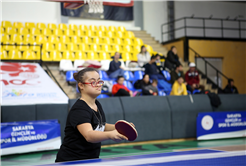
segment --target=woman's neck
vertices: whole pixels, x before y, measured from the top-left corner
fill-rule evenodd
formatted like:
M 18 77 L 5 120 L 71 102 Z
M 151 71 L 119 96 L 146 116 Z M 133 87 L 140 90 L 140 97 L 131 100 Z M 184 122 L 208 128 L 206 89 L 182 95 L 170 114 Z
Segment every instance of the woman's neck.
M 95 106 L 95 102 L 96 98 L 93 98 L 89 96 L 83 95 L 83 98 L 82 95 L 80 99 L 86 102 L 90 107 L 94 107 Z

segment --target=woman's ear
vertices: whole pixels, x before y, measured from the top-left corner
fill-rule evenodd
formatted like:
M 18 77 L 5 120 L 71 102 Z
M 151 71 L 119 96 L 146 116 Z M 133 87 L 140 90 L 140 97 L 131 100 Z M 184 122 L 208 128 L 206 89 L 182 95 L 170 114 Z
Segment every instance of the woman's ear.
M 83 90 L 84 86 L 84 84 L 80 82 L 78 84 L 78 88 L 81 90 Z

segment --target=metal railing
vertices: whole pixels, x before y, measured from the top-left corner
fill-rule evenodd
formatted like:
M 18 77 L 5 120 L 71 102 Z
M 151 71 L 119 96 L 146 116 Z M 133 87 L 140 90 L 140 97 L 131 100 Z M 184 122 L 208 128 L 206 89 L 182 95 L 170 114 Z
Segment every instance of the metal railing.
M 228 80 L 229 78 L 226 76 L 220 71 L 209 62 L 203 57 L 200 55 L 193 49 L 189 47 L 189 51 L 190 49 L 195 55 L 195 62 L 197 65 L 197 58 L 200 58 L 204 61 L 205 65 L 205 73 L 204 73 L 207 78 L 208 78 L 208 66 L 210 66 L 214 71 L 215 69 L 216 75 L 216 82 L 212 82 L 215 84 L 216 84 L 217 88 L 221 88 L 219 86 L 219 75 L 223 76 L 224 78 Z
M 189 36 L 187 32 L 188 29 L 202 29 L 203 31 L 203 35 L 202 33 L 201 37 L 207 37 L 206 30 L 220 30 L 221 32 L 221 38 L 225 38 L 225 30 L 238 31 L 238 37 L 235 37 L 242 39 L 244 35 L 243 34 L 242 32 L 246 33 L 246 28 L 244 28 L 242 27 L 242 23 L 246 23 L 246 20 L 229 19 L 211 18 L 193 17 L 182 17 L 184 18 L 177 19 L 173 21 L 168 22 L 161 25 L 161 30 L 162 42 L 164 42 L 164 37 L 162 36 L 166 34 L 168 35 L 168 39 L 166 40 L 172 40 L 174 39 L 170 39 L 171 34 L 175 36 L 176 31 L 184 29 L 184 36 Z M 177 22 L 183 20 L 185 25 L 168 31 L 164 31 L 164 26 L 168 26 L 173 25 L 173 27 L 177 27 Z M 187 24 L 188 20 L 199 20 L 203 22 L 198 25 L 200 26 L 191 26 Z M 214 21 L 221 25 L 219 26 L 221 27 L 211 26 L 206 26 L 206 21 Z M 227 22 L 233 22 L 233 25 L 237 25 L 238 26 L 237 28 L 229 27 L 224 24 Z M 246 27 L 245 24 L 244 27 Z

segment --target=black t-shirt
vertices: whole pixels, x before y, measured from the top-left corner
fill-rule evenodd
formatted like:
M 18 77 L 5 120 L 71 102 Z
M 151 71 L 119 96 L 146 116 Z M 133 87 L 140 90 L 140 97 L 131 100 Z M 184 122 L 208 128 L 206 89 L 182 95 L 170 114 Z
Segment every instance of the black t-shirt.
M 57 155 L 56 162 L 61 162 L 88 159 L 99 158 L 101 147 L 101 143 L 90 143 L 86 141 L 82 134 L 78 131 L 77 126 L 78 125 L 85 123 L 90 123 L 92 126 L 94 131 L 95 130 L 100 126 L 105 126 L 106 120 L 101 104 L 96 100 L 96 104 L 98 108 L 98 112 L 95 111 L 90 108 L 85 101 L 78 99 L 73 106 L 68 114 L 65 130 L 65 137 L 63 143 L 60 148 Z

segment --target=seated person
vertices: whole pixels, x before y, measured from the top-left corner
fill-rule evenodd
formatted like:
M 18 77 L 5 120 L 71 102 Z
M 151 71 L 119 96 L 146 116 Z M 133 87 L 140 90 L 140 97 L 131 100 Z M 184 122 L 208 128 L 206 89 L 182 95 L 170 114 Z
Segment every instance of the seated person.
M 232 79 L 228 79 L 228 84 L 223 91 L 225 92 L 223 93 L 232 94 L 238 94 L 238 90 L 237 89 L 234 85 L 234 80 Z
M 145 45 L 141 46 L 141 52 L 137 55 L 138 61 L 139 68 L 140 67 L 142 67 L 149 62 L 151 56 L 150 55 L 148 51 L 147 53 L 147 50 L 145 46 L 143 46 Z
M 161 72 L 163 69 L 164 64 L 161 62 L 161 59 L 165 59 L 164 56 L 162 56 L 157 53 L 155 56 L 156 56 L 156 62 L 155 62 L 157 67 Z
M 189 94 L 187 92 L 186 85 L 182 82 L 184 82 L 184 80 L 182 76 L 179 76 L 175 82 L 174 83 L 172 87 L 172 91 L 171 91 L 170 95 L 175 95 L 179 96 L 181 95 L 185 95 Z
M 181 64 L 179 60 L 179 58 L 177 54 L 177 50 L 175 46 L 172 46 L 170 51 L 168 52 L 167 57 L 165 61 L 165 67 L 169 69 L 170 71 L 174 69 L 175 69 L 176 66 L 180 64 Z
M 142 77 L 144 78 L 140 81 L 140 86 L 142 90 L 142 94 L 145 95 L 152 95 L 156 96 L 158 93 L 158 91 L 157 86 L 158 82 L 155 78 L 152 82 L 152 84 L 150 83 L 149 76 L 150 75 L 146 74 Z
M 200 80 L 199 78 L 199 74 L 195 67 L 196 67 L 195 63 L 191 62 L 189 65 L 190 69 L 186 72 L 185 76 L 185 80 L 187 83 L 187 89 L 191 92 L 193 92 L 194 89 L 201 89 L 203 92 L 205 88 L 204 86 L 199 84 Z
M 184 80 L 185 78 L 183 71 L 183 68 L 181 64 L 177 66 L 176 66 L 175 70 L 172 70 L 170 74 L 171 76 L 171 78 L 170 83 L 173 84 L 174 84 L 174 83 L 177 79 L 178 77 L 182 76 Z M 188 84 L 186 82 L 183 83 Z
M 156 63 L 156 56 L 152 56 L 150 61 L 145 66 L 145 74 L 148 74 L 149 75 L 151 79 L 156 79 L 156 80 L 160 79 L 164 79 L 164 76 L 161 74 L 160 73 L 159 68 L 158 70 L 158 66 L 157 68 L 155 61 Z
M 107 73 L 110 78 L 117 78 L 119 76 L 124 76 L 124 71 L 122 66 L 121 68 L 121 62 L 119 61 L 120 55 L 117 51 L 114 56 L 114 59 L 110 62 L 109 71 L 108 69 Z
M 115 96 L 131 96 L 131 97 L 133 96 L 133 92 L 129 90 L 126 86 L 123 85 L 124 81 L 124 77 L 122 76 L 118 76 L 117 79 L 117 84 L 114 84 L 112 88 L 112 94 Z

